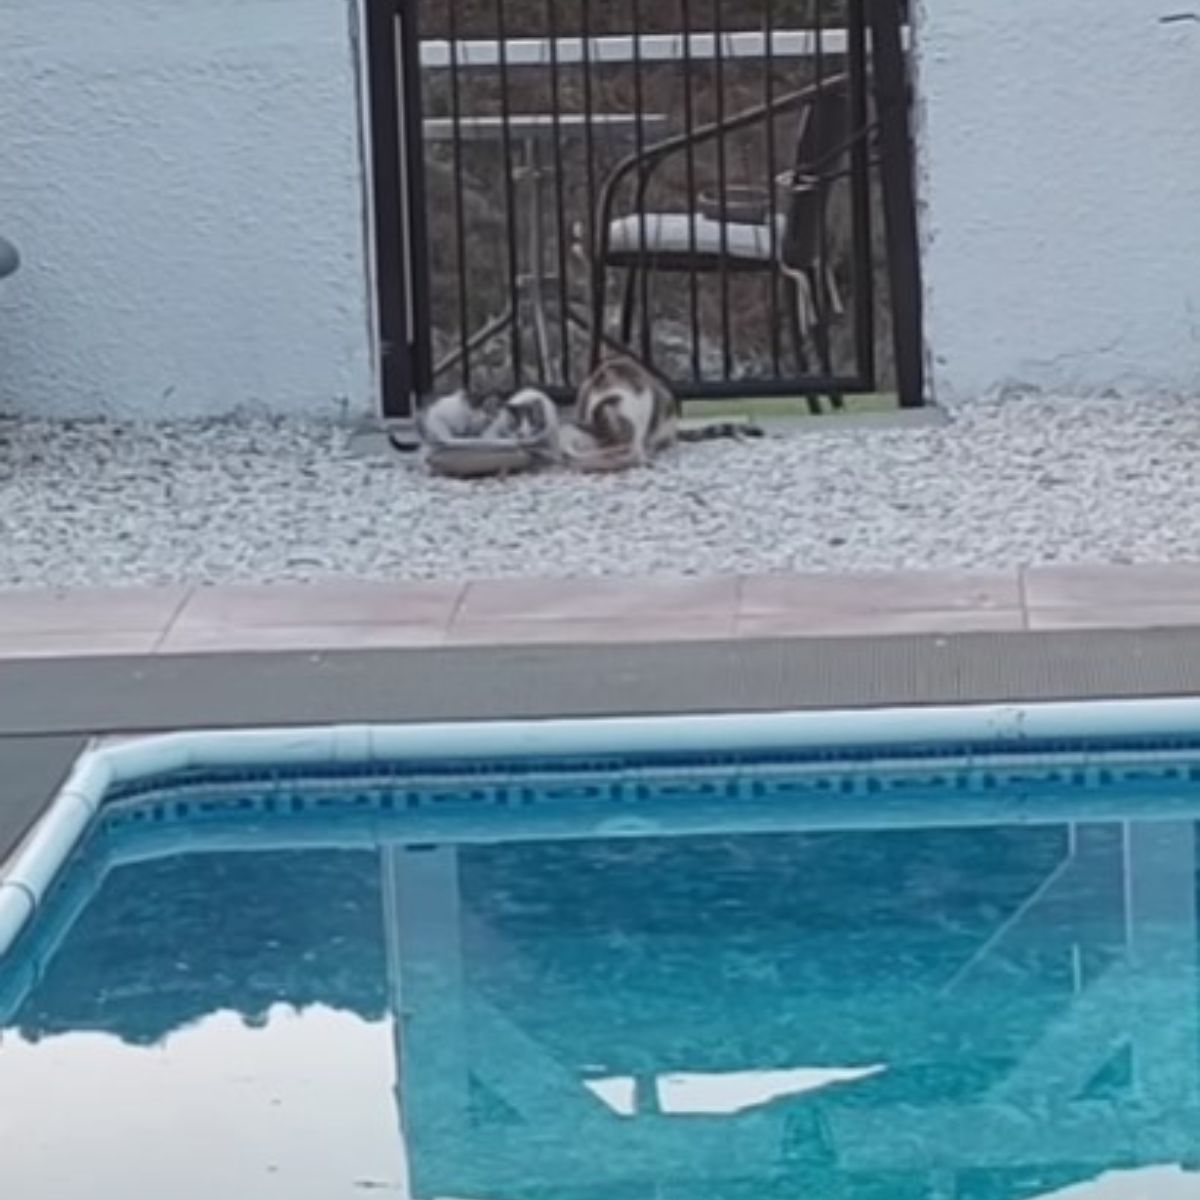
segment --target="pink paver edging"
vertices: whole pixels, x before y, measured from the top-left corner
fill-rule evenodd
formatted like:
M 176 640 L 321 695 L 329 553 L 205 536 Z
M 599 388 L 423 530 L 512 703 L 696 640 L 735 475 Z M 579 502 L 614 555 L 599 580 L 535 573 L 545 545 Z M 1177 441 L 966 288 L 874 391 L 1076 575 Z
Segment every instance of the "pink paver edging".
M 1124 629 L 1200 625 L 1200 566 L 1052 567 L 974 573 L 945 571 L 750 577 L 556 580 L 407 583 L 339 582 L 304 585 L 0 592 L 0 658 L 420 647 L 501 644 L 593 644 L 793 637 L 874 636 L 1084 628 Z

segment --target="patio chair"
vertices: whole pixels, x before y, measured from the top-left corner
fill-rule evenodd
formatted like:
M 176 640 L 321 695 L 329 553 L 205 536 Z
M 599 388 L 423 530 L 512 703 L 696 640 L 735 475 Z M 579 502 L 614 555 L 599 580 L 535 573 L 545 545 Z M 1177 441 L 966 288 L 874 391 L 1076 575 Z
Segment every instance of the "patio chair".
M 605 182 L 598 204 L 597 243 L 593 257 L 593 356 L 598 357 L 608 299 L 608 271 L 625 271 L 620 323 L 621 343 L 630 346 L 642 275 L 659 272 L 716 273 L 781 273 L 786 279 L 784 312 L 799 374 L 810 371 L 806 343 L 812 343 L 823 376 L 831 378 L 830 319 L 843 311 L 832 264 L 823 260 L 824 230 L 829 198 L 835 183 L 849 172 L 846 161 L 852 146 L 871 130 L 851 131 L 850 79 L 844 73 L 686 133 L 662 140 L 623 160 Z M 730 198 L 740 188 L 730 187 L 703 211 L 644 212 L 646 196 L 656 170 L 675 155 L 793 111 L 799 115 L 794 165 L 772 182 L 777 188 L 773 228 L 770 203 L 749 219 Z M 625 182 L 636 179 L 634 210 L 617 216 L 617 199 Z M 809 397 L 810 409 L 820 411 L 819 399 Z M 841 396 L 830 397 L 835 407 L 841 407 Z

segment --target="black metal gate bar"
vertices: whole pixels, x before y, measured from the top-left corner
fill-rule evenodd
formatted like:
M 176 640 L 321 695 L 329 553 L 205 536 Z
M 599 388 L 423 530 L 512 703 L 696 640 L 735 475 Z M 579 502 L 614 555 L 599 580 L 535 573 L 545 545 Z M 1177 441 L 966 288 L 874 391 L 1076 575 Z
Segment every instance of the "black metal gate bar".
M 875 273 L 873 269 L 864 272 L 861 286 L 854 294 L 856 355 L 867 377 L 877 379 L 875 341 L 873 335 L 876 296 Z M 861 78 L 868 79 L 867 32 L 863 8 L 864 0 L 848 0 L 848 59 L 851 72 Z M 864 256 L 873 266 L 873 244 L 870 188 L 854 189 L 852 196 L 854 208 L 852 222 L 856 256 Z M 871 179 L 871 138 L 857 138 L 851 150 L 851 170 L 867 179 Z M 871 127 L 866 88 L 852 92 L 851 128 L 862 131 Z
M 898 398 L 902 407 L 920 407 L 924 402 L 924 359 L 921 284 L 910 124 L 911 98 L 902 36 L 905 0 L 869 0 L 876 100 L 879 116 L 883 171 L 883 187 Z
M 727 140 L 723 137 L 716 137 L 717 172 L 717 188 L 719 219 L 719 272 L 722 363 L 723 381 L 728 382 L 732 375 L 729 269 L 728 184 Z M 717 126 L 723 126 L 725 122 L 724 21 L 723 0 L 715 0 L 713 12 L 715 117 Z M 684 86 L 691 86 L 691 81 L 687 81 Z
M 500 170 L 504 185 L 505 209 L 507 228 L 507 251 L 509 287 L 508 302 L 514 312 L 511 327 L 511 352 L 512 390 L 520 389 L 523 381 L 522 364 L 521 316 L 522 284 L 518 262 L 519 231 L 513 174 L 514 168 L 512 148 L 508 48 L 509 37 L 506 17 L 505 0 L 495 0 L 496 33 L 499 47 L 499 78 L 503 156 Z M 466 291 L 468 287 L 467 276 L 459 276 L 459 290 Z M 470 375 L 463 375 L 463 387 L 470 391 L 472 381 Z M 448 5 L 456 4 L 459 0 L 447 0 Z
M 644 121 L 645 107 L 642 54 L 642 0 L 630 0 L 631 10 L 632 38 L 633 101 L 636 120 L 634 142 L 637 154 L 643 155 L 646 144 Z M 636 276 L 640 283 L 639 308 L 639 341 L 642 357 L 648 359 L 651 354 L 650 285 L 649 273 L 644 272 Z M 643 203 L 637 209 L 639 228 L 638 234 L 640 251 L 644 255 L 647 245 L 647 214 Z M 644 171 L 639 171 L 639 196 L 643 196 L 647 181 Z M 630 330 L 623 337 L 624 342 L 631 344 Z
M 466 273 L 465 257 L 467 241 L 464 181 L 464 158 L 461 133 L 462 105 L 459 60 L 460 51 L 458 35 L 457 5 L 451 3 L 447 8 L 447 27 L 450 55 L 450 79 L 451 117 L 455 133 L 453 141 L 454 205 L 456 252 L 459 273 Z M 458 339 L 462 378 L 469 379 L 471 374 L 470 310 L 466 289 L 459 289 L 457 298 L 459 321 Z
M 420 7 L 401 0 L 393 24 L 392 43 L 398 46 L 401 144 L 405 210 L 402 214 L 408 271 L 403 283 L 407 298 L 409 367 L 413 391 L 426 392 L 432 375 L 431 332 L 424 303 L 423 282 L 429 278 L 429 268 L 426 197 L 427 191 L 421 115 Z
M 814 338 L 820 372 L 829 375 L 833 374 L 827 323 L 829 298 L 826 294 L 826 282 L 830 268 L 827 221 L 822 219 L 817 222 L 816 284 L 812 287 L 811 302 L 817 311 L 816 333 Z M 813 9 L 813 23 L 815 74 L 818 81 L 825 79 L 824 5 L 817 3 Z M 815 140 L 820 147 L 825 145 L 826 124 L 829 119 L 824 106 L 818 104 L 813 107 L 812 117 Z M 863 270 L 855 280 L 855 292 L 859 290 L 868 271 Z M 842 397 L 834 392 L 835 402 L 840 406 Z M 852 262 L 862 261 L 852 252 Z
M 679 4 L 594 4 L 593 0 L 367 0 L 379 304 L 386 413 L 407 413 L 413 395 L 461 385 L 479 392 L 537 385 L 565 398 L 572 393 L 601 345 L 621 344 L 668 374 L 684 397 L 833 396 L 875 390 L 878 350 L 886 384 L 894 375 L 904 404 L 919 403 L 921 391 L 920 297 L 900 0 L 679 0 Z M 876 347 L 874 262 L 887 263 L 893 344 Z M 871 219 L 873 185 L 882 193 L 886 256 Z M 871 90 L 878 120 L 879 164 L 868 145 Z M 851 136 L 835 146 L 826 134 L 845 127 Z M 433 50 L 423 68 L 421 34 Z
M 684 72 L 684 131 L 687 141 L 685 154 L 686 162 L 686 183 L 688 195 L 697 195 L 697 184 L 695 146 L 692 140 L 696 126 L 692 48 L 693 26 L 691 0 L 681 0 L 681 14 L 684 44 L 683 56 Z M 692 386 L 701 382 L 699 280 L 694 266 L 697 250 L 696 226 L 694 222 L 689 224 L 688 239 L 689 254 L 692 265 L 688 272 L 689 291 L 690 349 L 689 361 Z
M 580 0 L 581 36 L 583 47 L 582 84 L 584 112 L 594 112 L 593 40 L 592 0 Z M 586 196 L 593 197 L 597 190 L 595 129 L 589 121 L 584 128 L 584 144 L 586 187 Z M 585 246 L 590 248 L 596 244 L 595 205 L 589 202 L 585 207 L 586 216 L 584 224 Z M 589 278 L 588 285 L 590 295 L 592 282 Z
M 556 202 L 555 206 L 557 263 L 556 268 L 557 301 L 560 347 L 559 371 L 564 382 L 570 377 L 570 338 L 568 317 L 567 260 L 567 240 L 561 122 L 562 102 L 559 57 L 559 31 L 556 16 L 558 0 L 546 0 L 546 14 L 550 44 L 551 110 L 554 120 L 554 137 L 555 163 L 553 174 Z
M 774 0 L 764 0 L 763 30 L 765 42 L 764 103 L 768 111 L 773 110 L 776 90 L 774 75 L 775 67 L 774 44 Z M 781 374 L 782 362 L 780 330 L 779 273 L 772 272 L 770 278 L 770 330 L 772 370 L 777 377 Z M 779 207 L 778 190 L 773 181 L 768 190 L 768 209 L 771 259 L 777 259 L 779 250 L 779 231 L 778 227 Z M 777 161 L 776 122 L 768 119 L 765 124 L 765 136 L 768 161 L 773 166 Z
M 400 85 L 397 55 L 397 13 L 393 2 L 373 0 L 366 5 L 365 20 L 372 149 L 372 193 L 377 326 L 380 349 L 380 380 L 385 416 L 409 416 L 415 384 L 412 372 L 412 354 L 407 282 L 409 257 L 405 243 L 404 213 L 406 209 L 403 140 L 400 116 Z

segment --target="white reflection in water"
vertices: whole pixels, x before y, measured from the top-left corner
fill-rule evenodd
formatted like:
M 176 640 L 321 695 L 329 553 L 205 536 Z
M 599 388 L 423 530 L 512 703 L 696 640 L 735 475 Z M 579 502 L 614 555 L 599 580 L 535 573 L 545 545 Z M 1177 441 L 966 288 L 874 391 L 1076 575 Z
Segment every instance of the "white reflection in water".
M 1177 1165 L 1163 1165 L 1128 1171 L 1119 1171 L 1106 1173 L 1090 1181 L 1045 1194 L 1035 1200 L 1200 1200 L 1200 1173 L 1187 1171 Z
M 655 1079 L 655 1094 L 659 1111 L 665 1114 L 686 1115 L 725 1115 L 739 1113 L 784 1097 L 805 1094 L 834 1085 L 869 1078 L 887 1070 L 883 1064 L 856 1068 L 802 1068 L 699 1073 L 671 1073 Z M 618 1115 L 633 1116 L 637 1113 L 636 1082 L 632 1077 L 608 1077 L 586 1081 L 587 1088 Z
M 57 1200 L 76 1195 L 197 1200 L 225 1197 L 252 1200 L 338 1200 L 368 1195 L 407 1196 L 407 1167 L 395 1112 L 391 1022 L 368 1023 L 353 1015 L 317 1007 L 299 1013 L 277 1006 L 263 1028 L 247 1028 L 236 1015 L 220 1012 L 176 1033 L 154 1047 L 133 1047 L 105 1034 L 73 1033 L 31 1043 L 7 1033 L 0 1042 L 0 1143 L 5 1195 L 27 1200 Z

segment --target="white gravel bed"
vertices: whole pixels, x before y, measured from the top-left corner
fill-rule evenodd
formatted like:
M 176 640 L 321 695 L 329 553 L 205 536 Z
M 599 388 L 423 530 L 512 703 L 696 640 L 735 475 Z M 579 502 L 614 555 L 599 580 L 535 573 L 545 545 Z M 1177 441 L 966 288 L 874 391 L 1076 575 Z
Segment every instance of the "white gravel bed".
M 181 582 L 296 581 L 338 576 L 380 579 L 739 573 L 915 568 L 983 568 L 1055 562 L 1160 562 L 1200 558 L 1200 401 L 1023 399 L 971 405 L 940 426 L 807 433 L 741 444 L 715 443 L 678 447 L 649 470 L 605 478 L 549 473 L 500 481 L 462 483 L 429 478 L 402 456 L 358 454 L 346 429 L 293 422 L 229 421 L 149 425 L 0 419 L 0 588 Z

